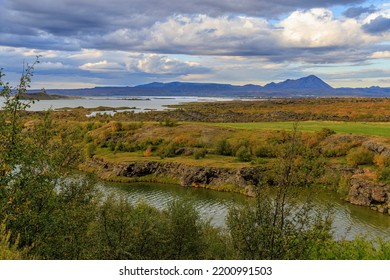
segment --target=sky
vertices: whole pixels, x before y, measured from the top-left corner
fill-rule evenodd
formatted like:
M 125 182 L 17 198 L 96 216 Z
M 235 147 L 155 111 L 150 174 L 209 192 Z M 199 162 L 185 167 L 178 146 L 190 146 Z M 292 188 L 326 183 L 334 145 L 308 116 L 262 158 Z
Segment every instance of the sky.
M 36 56 L 40 56 L 40 63 L 35 67 L 32 88 L 80 88 L 100 86 L 130 86 L 154 82 L 169 82 L 173 81 L 227 83 L 238 85 L 251 84 L 263 85 L 267 83 L 299 78 L 310 75 L 316 75 L 334 87 L 364 87 L 375 86 L 390 87 L 390 1 L 334 0 L 226 0 L 222 1 L 208 0 L 193 1 L 175 0 L 164 1 L 152 0 L 0 0 L 0 67 L 6 75 L 3 79 L 14 85 L 18 82 L 24 64 L 31 64 Z

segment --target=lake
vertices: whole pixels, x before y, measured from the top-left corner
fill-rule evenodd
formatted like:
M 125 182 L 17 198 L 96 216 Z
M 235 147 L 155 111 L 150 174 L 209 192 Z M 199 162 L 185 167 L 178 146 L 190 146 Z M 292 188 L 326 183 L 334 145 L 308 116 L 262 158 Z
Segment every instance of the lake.
M 134 97 L 128 96 L 102 97 L 86 97 L 82 99 L 70 99 L 48 100 L 41 100 L 33 104 L 26 110 L 33 111 L 44 111 L 42 110 L 65 108 L 65 107 L 74 108 L 81 106 L 85 108 L 95 108 L 101 106 L 116 108 L 121 107 L 136 107 L 136 109 L 129 109 L 128 111 L 142 112 L 150 110 L 166 110 L 168 105 L 176 105 L 189 102 L 212 101 L 223 101 L 234 100 L 231 98 L 223 98 L 201 97 L 171 97 L 141 96 Z M 0 107 L 3 107 L 4 98 L 0 98 Z M 110 114 L 115 113 L 112 111 L 106 111 L 104 112 Z
M 223 227 L 225 224 L 225 218 L 230 207 L 242 205 L 247 202 L 254 201 L 254 199 L 239 194 L 222 192 L 198 188 L 194 188 L 182 187 L 177 185 L 142 183 L 116 183 L 100 181 L 98 184 L 100 189 L 107 193 L 113 193 L 127 198 L 130 202 L 135 203 L 143 201 L 159 209 L 164 209 L 170 201 L 180 198 L 189 198 L 193 200 L 196 208 L 204 219 L 210 220 L 213 225 Z M 315 188 L 314 203 L 319 211 L 326 209 L 328 204 L 332 202 L 334 209 L 334 221 L 333 225 L 334 233 L 334 237 L 338 239 L 345 237 L 351 239 L 358 234 L 365 235 L 369 238 L 374 239 L 378 237 L 390 239 L 390 217 L 367 208 L 354 205 L 343 201 L 334 192 Z M 302 191 L 301 196 L 307 196 L 306 192 Z

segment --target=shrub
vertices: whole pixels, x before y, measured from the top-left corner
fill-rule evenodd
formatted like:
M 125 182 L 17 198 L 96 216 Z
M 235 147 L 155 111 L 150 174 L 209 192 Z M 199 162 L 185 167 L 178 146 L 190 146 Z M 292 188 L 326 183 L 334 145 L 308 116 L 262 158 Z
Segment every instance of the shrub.
M 373 159 L 374 164 L 381 168 L 388 167 L 390 167 L 390 157 L 388 156 L 375 155 Z
M 116 144 L 113 140 L 109 139 L 111 140 L 107 141 L 107 146 L 110 150 L 111 151 L 115 151 L 116 145 Z
M 123 129 L 123 127 L 121 122 L 113 122 L 111 128 L 112 128 L 112 132 L 116 132 L 124 130 Z
M 160 124 L 167 127 L 173 127 L 177 125 L 177 120 L 171 119 L 172 118 L 167 118 L 162 122 Z
M 380 176 L 380 180 L 387 182 L 389 182 L 390 184 L 390 167 L 385 167 L 382 171 Z
M 152 146 L 148 146 L 146 150 L 145 150 L 143 155 L 145 156 L 143 157 L 150 157 L 151 155 L 152 150 Z
M 222 139 L 222 140 L 217 141 L 215 145 L 215 149 L 217 154 L 227 156 L 231 156 L 232 154 L 232 148 L 230 144 L 226 139 Z
M 159 149 L 158 154 L 161 157 L 159 158 L 171 157 L 175 157 L 176 155 L 176 150 L 180 147 L 174 142 L 170 142 L 170 143 L 163 145 L 161 145 Z
M 338 183 L 337 192 L 338 193 L 342 196 L 345 197 L 348 195 L 350 188 L 350 181 L 351 177 L 350 175 L 348 176 L 346 175 L 341 177 Z
M 126 150 L 125 146 L 121 140 L 119 140 L 116 145 L 115 147 L 115 151 L 117 151 L 122 152 Z
M 207 153 L 207 149 L 202 148 L 200 149 L 196 149 L 194 153 L 194 158 L 196 159 L 200 159 L 205 157 Z
M 332 134 L 336 134 L 336 132 L 335 131 L 328 128 L 322 128 L 320 131 L 316 132 L 316 135 L 317 137 L 320 141 L 323 140 L 329 136 L 334 135 Z
M 90 143 L 87 145 L 86 154 L 87 158 L 92 158 L 95 154 L 96 149 L 96 145 L 92 144 L 94 143 Z
M 374 153 L 366 148 L 364 147 L 358 147 L 360 148 L 353 149 L 348 153 L 347 158 L 347 162 L 354 167 L 356 167 L 359 165 L 368 164 L 372 164 L 373 162 Z
M 275 155 L 274 149 L 270 146 L 266 145 L 267 146 L 260 146 L 256 147 L 255 152 L 256 157 L 274 157 Z
M 242 146 L 237 150 L 236 154 L 236 158 L 237 157 L 239 161 L 244 162 L 249 162 L 251 159 L 251 154 L 247 146 Z

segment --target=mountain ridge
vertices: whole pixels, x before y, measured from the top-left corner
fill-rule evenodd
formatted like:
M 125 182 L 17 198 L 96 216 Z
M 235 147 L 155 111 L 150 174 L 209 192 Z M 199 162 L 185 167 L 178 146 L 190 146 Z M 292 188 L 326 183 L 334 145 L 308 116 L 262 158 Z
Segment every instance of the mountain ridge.
M 390 88 L 382 88 L 377 86 L 373 86 L 368 88 L 334 88 L 315 75 L 310 75 L 295 80 L 291 79 L 276 83 L 274 82 L 269 83 L 264 86 L 251 84 L 240 86 L 238 85 L 211 83 L 177 82 L 179 81 L 165 83 L 159 82 L 154 82 L 135 86 L 111 87 L 113 86 L 78 89 L 51 89 L 45 90 L 50 94 L 86 96 L 188 96 L 211 97 L 248 97 L 261 98 L 306 97 L 336 97 L 351 96 L 374 97 L 390 97 Z

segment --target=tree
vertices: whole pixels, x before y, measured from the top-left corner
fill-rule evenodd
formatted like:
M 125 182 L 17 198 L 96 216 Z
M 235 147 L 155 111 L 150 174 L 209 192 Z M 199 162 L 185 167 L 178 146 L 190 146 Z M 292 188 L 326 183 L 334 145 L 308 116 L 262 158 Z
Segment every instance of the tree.
M 41 118 L 33 119 L 30 126 L 26 127 L 24 123 L 27 109 L 29 105 L 20 99 L 21 95 L 25 94 L 30 85 L 34 70 L 34 66 L 39 62 L 38 57 L 34 63 L 25 67 L 21 76 L 19 85 L 14 88 L 7 83 L 3 81 L 4 74 L 0 71 L 1 96 L 5 99 L 0 116 L 0 220 L 5 221 L 6 231 L 9 235 L 7 241 L 12 246 L 29 249 L 29 254 L 41 258 L 82 258 L 81 250 L 84 243 L 72 237 L 87 236 L 87 226 L 94 214 L 94 188 L 79 182 L 75 185 L 64 171 L 70 167 L 75 158 L 73 154 L 76 141 L 71 136 L 75 133 L 67 133 L 55 139 L 54 135 L 56 131 L 49 111 Z
M 259 184 L 256 188 L 256 206 L 251 205 L 241 208 L 234 208 L 229 211 L 227 222 L 233 244 L 239 258 L 250 259 L 307 259 L 313 251 L 327 239 L 331 238 L 330 229 L 331 222 L 330 215 L 316 213 L 309 200 L 302 202 L 297 201 L 297 189 L 302 182 L 307 180 L 303 178 L 311 171 L 304 168 L 306 160 L 310 161 L 304 145 L 296 126 L 280 150 L 277 163 L 270 172 L 261 179 Z

